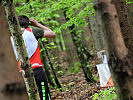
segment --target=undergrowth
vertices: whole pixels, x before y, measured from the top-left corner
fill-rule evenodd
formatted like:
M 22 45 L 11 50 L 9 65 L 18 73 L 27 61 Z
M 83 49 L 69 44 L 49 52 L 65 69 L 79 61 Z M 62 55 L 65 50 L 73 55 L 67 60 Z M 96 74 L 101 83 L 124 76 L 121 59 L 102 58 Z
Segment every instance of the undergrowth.
M 117 100 L 117 96 L 115 90 L 115 88 L 113 87 L 110 88 L 105 90 L 101 90 L 100 93 L 95 93 L 93 96 L 92 94 L 93 100 Z

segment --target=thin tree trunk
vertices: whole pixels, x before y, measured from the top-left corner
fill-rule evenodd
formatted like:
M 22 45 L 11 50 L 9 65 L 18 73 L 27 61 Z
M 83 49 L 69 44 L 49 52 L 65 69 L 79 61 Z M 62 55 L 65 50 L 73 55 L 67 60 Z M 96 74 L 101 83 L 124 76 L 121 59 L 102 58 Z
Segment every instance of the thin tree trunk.
M 73 30 L 72 32 L 70 33 L 74 44 L 78 55 L 78 57 L 81 63 L 81 66 L 85 76 L 87 82 L 92 82 L 96 81 L 94 80 L 91 72 L 88 64 L 86 59 L 85 58 L 83 54 L 84 49 L 85 50 L 81 42 L 81 40 L 78 40 L 79 38 L 74 30 L 72 29 L 76 28 L 75 27 L 74 23 L 73 25 L 69 27 L 70 30 Z M 68 19 L 65 12 L 67 11 L 62 12 L 64 13 L 66 21 L 70 20 Z
M 62 50 L 61 43 L 59 37 L 60 39 L 60 35 L 58 33 L 55 38 L 55 41 L 57 45 L 58 51 L 61 52 Z
M 61 88 L 62 87 L 59 81 L 55 71 L 52 63 L 50 60 L 50 57 L 49 57 L 47 49 L 44 47 L 47 59 L 47 61 L 52 71 L 55 82 L 58 88 Z
M 46 59 L 46 57 L 44 45 L 41 40 L 40 42 L 39 40 L 39 45 L 40 43 L 39 48 L 41 52 L 40 53 L 42 63 L 43 63 L 46 74 L 47 78 L 48 78 L 48 82 L 49 82 L 51 86 L 55 87 L 55 85 L 53 81 L 52 80 L 51 74 L 50 74 L 48 66 Z M 41 50 L 44 49 L 43 51 Z
M 37 87 L 35 81 L 33 74 L 33 72 L 31 68 L 27 53 L 25 47 L 22 37 L 22 34 L 20 30 L 20 26 L 18 25 L 18 21 L 16 16 L 13 4 L 13 1 L 11 0 L 2 0 L 3 6 L 5 10 L 6 16 L 8 20 L 8 23 L 10 31 L 14 40 L 18 56 L 20 64 L 22 71 L 22 75 L 24 79 L 26 87 L 28 94 L 30 100 L 39 100 L 39 96 Z
M 132 57 L 130 57 L 130 54 L 127 49 L 124 42 L 121 31 L 118 17 L 114 2 L 111 1 L 113 0 L 100 0 L 97 2 L 95 2 L 94 7 L 97 13 L 98 10 L 99 14 L 96 14 L 96 16 L 100 14 L 101 17 L 99 19 L 103 24 L 102 28 L 106 30 L 103 31 L 103 35 L 105 40 L 107 44 L 106 43 L 106 48 L 105 48 L 109 56 L 108 55 L 109 67 L 110 67 L 113 78 L 114 84 L 116 88 L 118 95 L 119 99 L 122 100 L 132 100 L 133 98 L 133 76 Z M 94 25 L 91 25 L 91 27 L 94 27 Z M 94 31 L 93 34 L 95 34 Z
M 17 64 L 15 58 L 14 53 L 13 55 L 13 50 L 11 46 L 11 44 L 9 38 L 10 37 L 7 25 L 7 21 L 4 13 L 4 8 L 3 10 L 2 6 L 0 2 L 0 44 L 1 42 L 0 46 L 1 50 L 0 48 L 0 100 L 28 100 L 28 96 L 26 92 L 26 88 L 22 77 L 18 70 Z
M 89 28 L 86 26 L 87 27 L 82 27 L 82 31 L 83 31 L 81 35 L 82 44 L 83 44 L 85 48 L 86 46 L 87 51 L 90 52 L 87 50 L 92 50 L 93 46 L 94 46 L 92 36 Z M 85 21 L 85 23 L 86 23 L 86 22 Z
M 82 27 L 81 28 L 82 31 L 81 36 L 81 40 L 84 48 L 84 52 L 88 59 L 89 59 L 89 56 L 91 56 L 89 51 L 93 49 L 94 44 L 92 43 L 94 43 L 92 37 L 90 29 L 88 26 L 84 26 Z M 84 7 L 78 8 L 80 9 L 79 12 L 76 12 L 77 15 L 80 11 L 80 10 L 84 10 L 82 9 L 86 7 L 86 5 L 82 6 Z M 83 23 L 87 23 L 87 20 L 85 20 L 85 22 Z M 86 19 L 86 17 L 84 18 L 85 19 Z
M 74 44 L 76 48 L 77 53 L 81 63 L 81 66 L 82 68 L 87 82 L 94 82 L 94 80 L 91 72 L 88 64 L 87 65 L 87 60 L 85 58 L 83 54 L 83 52 L 85 49 L 81 47 L 83 47 L 79 41 L 77 40 L 78 38 L 75 33 L 76 32 L 71 32 L 71 34 Z M 72 25 L 70 29 L 73 30 L 74 26 Z M 83 51 L 82 52 L 82 50 L 83 50 Z
M 66 53 L 67 53 L 66 57 L 68 62 L 69 62 L 69 67 L 73 67 L 74 65 L 74 63 L 79 62 L 78 56 L 76 51 L 75 53 L 76 50 L 73 43 L 71 36 L 72 35 L 68 33 L 69 29 L 68 28 L 66 29 L 62 29 L 62 36 L 63 36 L 66 49 Z M 62 24 L 66 23 L 66 21 L 64 15 L 62 15 L 58 20 L 60 24 Z M 60 12 L 64 13 L 61 11 L 60 11 Z

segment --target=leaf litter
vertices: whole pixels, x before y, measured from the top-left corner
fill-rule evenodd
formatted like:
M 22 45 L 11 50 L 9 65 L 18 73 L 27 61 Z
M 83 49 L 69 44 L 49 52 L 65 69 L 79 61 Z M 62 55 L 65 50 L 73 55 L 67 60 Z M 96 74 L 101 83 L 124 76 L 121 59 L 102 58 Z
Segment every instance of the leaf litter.
M 64 74 L 60 75 L 58 75 L 58 79 L 59 79 L 62 85 L 62 89 L 51 89 L 51 94 L 52 100 L 93 100 L 92 95 L 94 95 L 94 94 L 99 92 L 102 88 L 100 86 L 99 79 L 96 68 L 95 63 L 96 65 L 96 61 L 89 61 L 91 62 L 89 66 L 90 66 L 92 73 L 96 78 L 97 82 L 95 83 L 88 83 L 85 79 L 84 75 L 81 68 L 80 70 L 81 71 L 75 74 L 73 73 L 66 73 L 66 72 L 68 68 L 68 64 L 67 60 L 63 60 L 62 62 L 61 60 L 60 66 L 64 67 L 62 69 L 62 70 Z M 60 55 L 62 56 L 61 57 L 60 59 L 65 56 Z

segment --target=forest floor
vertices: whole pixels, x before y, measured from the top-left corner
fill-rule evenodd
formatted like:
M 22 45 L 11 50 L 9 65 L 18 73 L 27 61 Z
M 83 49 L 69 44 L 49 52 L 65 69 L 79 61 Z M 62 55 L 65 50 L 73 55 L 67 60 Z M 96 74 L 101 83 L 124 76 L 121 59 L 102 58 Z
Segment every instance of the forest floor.
M 64 67 L 62 68 L 63 74 L 59 76 L 58 74 L 58 77 L 62 85 L 62 90 L 56 89 L 51 89 L 52 100 L 92 100 L 92 95 L 94 95 L 94 94 L 99 92 L 101 88 L 100 87 L 98 74 L 96 70 L 96 66 L 95 68 L 96 63 L 94 59 L 89 62 L 91 62 L 89 66 L 90 66 L 92 72 L 97 81 L 97 83 L 87 83 L 85 79 L 84 75 L 82 71 L 82 69 L 80 69 L 81 71 L 75 74 L 73 73 L 67 73 L 68 67 L 68 62 L 66 61 L 61 61 L 60 65 L 58 65 Z M 63 55 L 59 58 L 62 60 L 65 55 L 66 54 L 61 54 Z

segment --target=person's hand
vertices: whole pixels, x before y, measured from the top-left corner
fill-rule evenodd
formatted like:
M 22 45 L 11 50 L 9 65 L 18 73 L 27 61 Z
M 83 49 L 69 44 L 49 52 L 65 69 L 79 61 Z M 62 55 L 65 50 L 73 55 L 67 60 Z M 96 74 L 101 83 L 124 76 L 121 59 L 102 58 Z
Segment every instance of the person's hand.
M 34 19 L 29 18 L 30 24 L 32 26 L 36 26 L 37 27 L 39 23 Z

